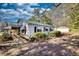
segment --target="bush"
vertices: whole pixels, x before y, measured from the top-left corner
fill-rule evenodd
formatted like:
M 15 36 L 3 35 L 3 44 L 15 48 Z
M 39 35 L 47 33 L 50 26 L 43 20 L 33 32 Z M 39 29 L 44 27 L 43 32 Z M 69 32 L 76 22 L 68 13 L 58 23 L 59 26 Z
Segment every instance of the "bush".
M 37 38 L 43 39 L 47 39 L 47 35 L 45 33 L 41 32 L 37 32 L 33 35 Z
M 48 33 L 48 36 L 51 37 L 57 37 L 61 36 L 61 32 L 59 31 L 52 31 Z
M 33 36 L 31 37 L 30 38 L 30 42 L 33 42 L 37 40 L 37 38 Z
M 12 37 L 11 34 L 9 34 L 5 32 L 4 32 L 2 36 L 2 41 L 14 40 L 13 39 Z

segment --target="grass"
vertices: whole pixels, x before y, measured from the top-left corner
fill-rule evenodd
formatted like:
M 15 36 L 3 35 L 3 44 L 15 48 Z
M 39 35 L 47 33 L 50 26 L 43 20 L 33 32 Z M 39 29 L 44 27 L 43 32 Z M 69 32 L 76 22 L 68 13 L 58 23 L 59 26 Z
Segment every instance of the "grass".
M 79 29 L 71 29 L 70 33 L 71 32 L 75 33 L 78 32 L 79 32 Z

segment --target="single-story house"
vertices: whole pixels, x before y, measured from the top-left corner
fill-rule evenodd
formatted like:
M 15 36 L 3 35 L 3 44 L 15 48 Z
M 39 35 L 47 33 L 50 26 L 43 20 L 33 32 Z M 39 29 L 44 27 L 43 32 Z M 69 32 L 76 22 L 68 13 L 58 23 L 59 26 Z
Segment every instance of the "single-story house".
M 2 29 L 4 30 L 11 30 L 11 26 L 7 26 Z
M 39 23 L 27 22 L 29 23 L 22 23 L 21 27 L 20 28 L 20 33 L 23 33 L 29 36 L 32 36 L 34 33 L 39 32 L 43 32 L 47 34 L 48 34 L 48 31 L 49 33 L 52 29 L 52 25 L 43 24 Z

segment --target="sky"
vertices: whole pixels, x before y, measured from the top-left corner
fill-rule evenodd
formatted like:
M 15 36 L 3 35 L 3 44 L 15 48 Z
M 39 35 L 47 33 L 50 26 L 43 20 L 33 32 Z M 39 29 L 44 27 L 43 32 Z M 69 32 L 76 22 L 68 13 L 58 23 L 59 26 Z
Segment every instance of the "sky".
M 28 20 L 33 14 L 34 7 L 35 8 L 41 8 L 41 12 L 42 11 L 46 9 L 49 11 L 50 10 L 54 7 L 54 4 L 52 3 L 0 3 L 0 21 L 13 22 L 18 22 L 16 21 L 20 18 L 24 18 L 22 19 Z

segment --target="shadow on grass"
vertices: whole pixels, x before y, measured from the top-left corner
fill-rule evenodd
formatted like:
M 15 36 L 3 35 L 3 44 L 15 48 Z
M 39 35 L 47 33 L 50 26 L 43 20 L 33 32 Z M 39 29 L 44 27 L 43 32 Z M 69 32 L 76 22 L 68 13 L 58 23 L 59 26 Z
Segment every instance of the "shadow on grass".
M 71 56 L 73 54 L 69 51 L 67 50 L 63 47 L 64 46 L 58 45 L 47 43 L 41 42 L 43 43 L 40 43 L 37 45 L 33 47 L 28 49 L 28 50 L 21 51 L 21 53 L 19 54 L 16 55 L 18 56 Z

